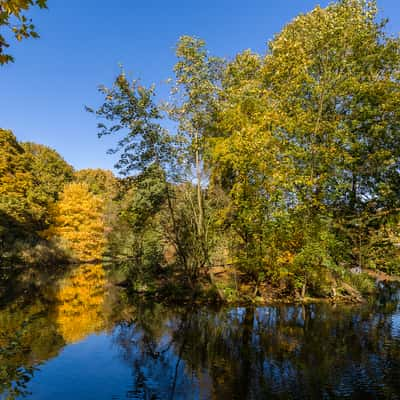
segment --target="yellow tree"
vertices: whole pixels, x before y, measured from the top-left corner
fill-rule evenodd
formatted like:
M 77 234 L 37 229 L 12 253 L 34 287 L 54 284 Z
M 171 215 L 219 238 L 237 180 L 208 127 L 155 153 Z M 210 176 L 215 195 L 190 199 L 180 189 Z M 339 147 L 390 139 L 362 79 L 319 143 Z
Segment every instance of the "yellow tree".
M 44 236 L 48 239 L 54 239 L 60 242 L 61 246 L 71 251 L 76 258 L 82 261 L 89 261 L 101 258 L 105 245 L 105 241 L 103 213 L 104 209 L 103 200 L 99 197 L 89 192 L 89 188 L 87 184 L 79 183 L 72 183 L 65 186 L 58 202 L 51 208 L 50 213 L 52 222 L 50 228 L 44 231 Z
M 31 221 L 31 216 L 35 210 L 35 205 L 29 201 L 28 194 L 32 188 L 32 176 L 25 156 L 24 151 L 11 131 L 0 129 L 0 212 L 6 214 L 20 223 L 27 223 Z

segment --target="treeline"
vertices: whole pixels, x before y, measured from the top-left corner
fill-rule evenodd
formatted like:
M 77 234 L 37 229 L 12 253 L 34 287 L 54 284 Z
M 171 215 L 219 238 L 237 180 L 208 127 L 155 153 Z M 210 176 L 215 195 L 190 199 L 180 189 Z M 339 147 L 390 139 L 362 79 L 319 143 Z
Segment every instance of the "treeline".
M 285 294 L 334 296 L 350 290 L 349 285 L 368 293 L 374 286 L 362 275 L 351 273 L 371 269 L 399 274 L 400 126 L 400 41 L 385 32 L 386 20 L 378 20 L 376 2 L 360 0 L 341 0 L 324 8 L 317 7 L 308 14 L 298 16 L 270 41 L 265 55 L 245 51 L 228 60 L 210 55 L 203 40 L 187 36 L 181 37 L 176 48 L 175 78 L 171 79 L 171 95 L 168 102 L 158 102 L 154 87 L 145 87 L 137 80 L 130 80 L 122 70 L 111 88 L 100 86 L 105 102 L 96 109 L 87 108 L 99 119 L 99 136 L 115 134 L 119 141 L 113 151 L 122 154 L 117 166 L 126 176 L 134 175 L 135 189 L 126 193 L 122 220 L 132 239 L 118 242 L 134 250 L 139 277 L 143 278 L 153 265 L 177 265 L 191 288 L 206 278 L 220 297 L 236 298 L 244 288 L 254 297 L 273 289 Z M 217 265 L 225 268 L 221 279 L 213 276 Z
M 116 185 L 117 180 L 110 171 L 96 170 L 86 170 L 76 171 L 55 151 L 43 145 L 32 143 L 19 143 L 11 131 L 0 129 L 0 258 L 4 264 L 7 261 L 43 265 L 58 262 L 87 261 L 101 259 L 104 250 L 106 227 L 106 210 L 107 198 L 112 196 L 113 185 Z

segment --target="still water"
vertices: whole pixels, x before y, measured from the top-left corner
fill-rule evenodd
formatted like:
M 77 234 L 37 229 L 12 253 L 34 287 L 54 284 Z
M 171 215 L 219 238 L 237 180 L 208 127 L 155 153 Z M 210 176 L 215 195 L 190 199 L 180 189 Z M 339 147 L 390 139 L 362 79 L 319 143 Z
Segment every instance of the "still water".
M 323 305 L 286 305 L 266 307 L 240 307 L 212 310 L 205 308 L 170 308 L 159 304 L 145 305 L 129 302 L 124 294 L 107 284 L 104 271 L 100 265 L 84 265 L 75 269 L 46 289 L 28 291 L 9 300 L 0 310 L 0 399 L 36 399 L 40 400 L 103 399 L 305 399 L 400 399 L 400 314 L 399 297 L 395 290 L 386 292 L 373 304 L 354 307 Z

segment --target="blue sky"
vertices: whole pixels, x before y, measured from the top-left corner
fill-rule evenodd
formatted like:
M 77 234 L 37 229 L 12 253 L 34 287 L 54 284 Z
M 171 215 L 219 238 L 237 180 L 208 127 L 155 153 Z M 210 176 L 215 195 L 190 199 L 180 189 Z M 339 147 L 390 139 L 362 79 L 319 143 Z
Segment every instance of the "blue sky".
M 298 0 L 254 0 L 246 2 L 242 0 L 204 0 L 195 2 L 186 0 L 145 0 L 48 0 L 48 10 L 34 10 L 30 12 L 40 34 L 41 39 L 24 41 L 11 48 L 17 62 L 0 68 L 0 127 L 13 130 L 19 140 L 41 143 L 56 149 L 64 158 L 76 168 L 112 168 L 117 158 L 106 154 L 106 150 L 116 141 L 111 138 L 97 139 L 95 118 L 84 111 L 84 105 L 97 106 L 101 99 L 96 91 L 99 84 L 110 84 L 118 71 L 118 64 L 122 62 L 126 71 L 148 84 L 154 83 L 159 86 L 171 75 L 174 62 L 174 46 L 179 36 L 186 34 L 204 38 L 211 53 L 230 58 L 245 48 L 264 53 L 267 41 L 297 14 L 311 10 L 318 4 L 325 6 L 330 1 Z M 400 31 L 400 0 L 378 0 L 378 5 L 390 20 L 388 32 L 396 34 Z

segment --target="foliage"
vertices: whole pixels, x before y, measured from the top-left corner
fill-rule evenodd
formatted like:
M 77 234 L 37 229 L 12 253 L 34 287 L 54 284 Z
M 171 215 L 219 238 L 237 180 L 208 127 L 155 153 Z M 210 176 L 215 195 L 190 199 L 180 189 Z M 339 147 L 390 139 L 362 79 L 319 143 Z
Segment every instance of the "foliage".
M 87 184 L 91 193 L 98 195 L 103 196 L 112 200 L 116 197 L 118 190 L 118 184 L 117 180 L 112 172 L 108 170 L 96 169 L 83 169 L 75 172 L 74 177 L 76 182 L 83 183 Z
M 40 229 L 44 229 L 48 225 L 47 215 L 50 205 L 56 201 L 65 184 L 73 180 L 73 168 L 54 150 L 46 146 L 34 143 L 21 143 L 25 152 L 25 156 L 32 176 L 31 189 L 28 194 L 30 201 L 34 203 L 37 209 L 36 214 L 34 217 Z
M 23 147 L 17 141 L 11 131 L 4 130 L 0 130 L 0 209 L 5 213 L 11 217 L 22 223 L 29 223 L 32 219 L 32 215 L 35 211 L 36 205 L 30 202 L 29 194 L 33 187 L 33 179 Z
M 151 281 L 153 275 L 163 263 L 163 252 L 164 248 L 163 237 L 159 227 L 160 211 L 165 201 L 167 188 L 163 171 L 155 165 L 150 167 L 142 174 L 136 177 L 133 182 L 123 183 L 118 204 L 118 217 L 114 222 L 111 233 L 109 237 L 108 252 L 111 257 L 116 254 L 122 257 L 129 258 L 129 263 L 122 263 L 125 276 L 140 283 Z
M 110 152 L 114 153 L 121 152 L 121 157 L 116 166 L 122 173 L 126 174 L 143 171 L 154 163 L 161 165 L 167 160 L 170 149 L 168 135 L 158 122 L 161 117 L 160 110 L 154 102 L 154 87 L 148 88 L 141 85 L 138 80 L 129 81 L 123 70 L 115 80 L 112 88 L 99 87 L 99 91 L 105 98 L 105 103 L 96 110 L 86 107 L 87 111 L 95 114 L 102 122 L 98 122 L 99 137 L 122 132 L 127 133 Z
M 217 250 L 241 272 L 242 279 L 255 283 L 254 295 L 265 281 L 299 296 L 310 294 L 328 296 L 343 277 L 343 271 L 352 268 L 377 268 L 395 273 L 399 255 L 398 231 L 400 143 L 398 134 L 400 117 L 397 105 L 400 98 L 400 40 L 385 33 L 385 20 L 379 21 L 375 1 L 341 0 L 324 8 L 318 7 L 306 14 L 298 16 L 270 41 L 265 56 L 246 50 L 227 62 L 208 53 L 203 39 L 181 36 L 176 47 L 175 78 L 172 82 L 172 101 L 162 104 L 154 103 L 155 88 L 145 89 L 136 80 L 129 84 L 124 74 L 118 76 L 112 89 L 100 88 L 106 100 L 95 114 L 112 125 L 99 123 L 99 136 L 118 132 L 126 135 L 117 143 L 122 155 L 118 166 L 125 173 L 135 173 L 137 182 L 144 177 L 151 165 L 158 165 L 165 175 L 163 194 L 156 209 L 148 201 L 159 186 L 132 189 L 133 195 L 123 207 L 127 225 L 138 232 L 150 229 L 159 235 L 160 248 L 175 248 L 169 267 L 179 262 L 186 279 L 194 285 L 218 258 Z M 168 133 L 161 122 L 165 116 L 171 129 Z M 224 248 L 215 244 L 223 237 Z
M 382 248 L 389 254 L 398 253 L 380 221 L 380 214 L 397 214 L 399 149 L 398 130 L 400 119 L 395 105 L 399 98 L 399 40 L 385 35 L 385 22 L 376 22 L 377 9 L 374 2 L 344 0 L 295 18 L 269 44 L 269 50 L 264 59 L 247 51 L 237 56 L 226 68 L 217 117 L 217 133 L 211 141 L 209 156 L 214 167 L 213 180 L 227 191 L 231 199 L 223 214 L 226 223 L 239 235 L 235 251 L 239 264 L 257 280 L 267 261 L 266 276 L 294 278 L 294 289 L 308 281 L 311 291 L 321 291 L 314 285 L 325 276 L 330 287 L 329 277 L 341 265 L 367 267 Z M 384 256 L 376 264 L 385 269 Z
M 17 256 L 22 260 L 30 264 L 33 256 L 40 254 L 42 263 L 65 256 L 39 238 L 38 232 L 48 227 L 49 219 L 49 208 L 56 200 L 65 183 L 72 179 L 73 169 L 53 150 L 45 146 L 32 143 L 19 143 L 11 131 L 0 130 L 0 239 L 1 257 L 13 257 Z
M 204 152 L 207 138 L 213 123 L 213 116 L 216 104 L 223 63 L 222 59 L 209 55 L 203 40 L 188 36 L 183 36 L 179 39 L 176 49 L 177 62 L 174 67 L 175 81 L 172 91 L 174 102 L 168 105 L 168 115 L 172 120 L 177 122 L 178 126 L 176 135 L 180 144 L 178 156 L 178 162 L 184 167 L 184 171 L 189 172 L 194 171 L 194 180 L 196 184 L 196 200 L 193 204 L 190 218 L 191 224 L 186 224 L 186 228 L 190 228 L 188 234 L 193 237 L 193 250 L 190 263 L 186 265 L 186 269 L 192 269 L 196 276 L 205 267 L 209 267 L 209 234 L 207 220 L 205 198 L 203 188 L 204 182 L 207 178 L 207 167 Z M 192 181 L 183 175 L 178 180 L 183 182 Z
M 70 250 L 77 259 L 86 261 L 97 260 L 103 255 L 105 243 L 103 213 L 104 207 L 102 199 L 90 193 L 88 185 L 80 183 L 70 183 L 65 186 L 58 202 L 51 208 L 50 217 L 52 222 L 49 228 L 43 232 L 43 236 L 49 239 L 56 239 L 63 248 Z
M 170 101 L 159 101 L 154 86 L 144 87 L 138 79 L 130 80 L 122 70 L 109 88 L 101 85 L 102 104 L 96 109 L 86 108 L 98 118 L 98 136 L 111 135 L 117 139 L 112 152 L 121 155 L 116 167 L 125 178 L 117 180 L 110 171 L 88 169 L 75 172 L 54 150 L 33 143 L 20 144 L 10 131 L 0 130 L 0 215 L 2 248 L 13 246 L 18 238 L 23 242 L 45 228 L 44 236 L 71 250 L 79 259 L 88 260 L 107 254 L 108 259 L 117 258 L 135 288 L 150 288 L 168 281 L 165 287 L 176 288 L 174 279 L 194 293 L 201 287 L 224 298 L 236 298 L 241 285 L 256 298 L 267 288 L 296 296 L 333 296 L 343 282 L 365 293 L 371 292 L 371 282 L 349 274 L 351 269 L 374 269 L 398 274 L 400 262 L 400 135 L 400 39 L 386 34 L 386 20 L 379 20 L 376 1 L 340 0 L 324 8 L 318 7 L 288 23 L 269 43 L 265 55 L 245 50 L 229 61 L 210 55 L 203 39 L 183 35 L 178 41 Z M 235 282 L 216 281 L 212 267 L 224 268 L 223 276 L 235 271 Z
M 33 6 L 37 6 L 42 9 L 47 8 L 47 0 L 0 0 L 0 26 L 1 28 L 5 27 L 10 29 L 14 37 L 19 41 L 28 38 L 38 38 L 39 36 L 35 29 L 35 27 L 31 20 L 26 17 L 25 12 Z M 14 58 L 9 54 L 5 53 L 5 51 L 10 45 L 5 36 L 0 35 L 0 65 L 15 61 Z

